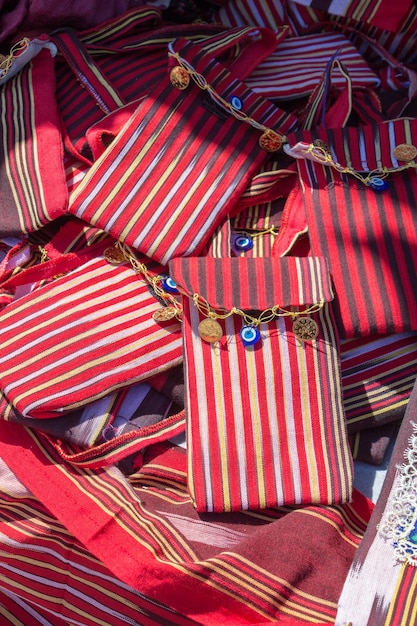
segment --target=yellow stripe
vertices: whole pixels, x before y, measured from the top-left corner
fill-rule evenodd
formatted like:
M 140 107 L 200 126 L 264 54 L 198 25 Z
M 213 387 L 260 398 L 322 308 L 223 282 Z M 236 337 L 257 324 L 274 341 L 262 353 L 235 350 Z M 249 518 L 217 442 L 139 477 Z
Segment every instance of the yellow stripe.
M 80 40 L 89 45 L 96 44 L 100 42 L 106 43 L 111 36 L 125 30 L 131 23 L 136 24 L 138 15 L 133 13 L 130 17 L 128 16 L 118 21 L 113 25 L 110 24 L 109 27 L 101 29 L 97 32 L 80 36 Z M 146 26 L 146 19 L 149 17 L 155 17 L 159 18 L 158 10 L 150 9 L 142 11 L 139 17 L 144 18 L 143 23 L 141 19 L 141 27 Z
M 341 538 L 356 549 L 358 546 L 358 542 L 356 542 L 347 537 L 343 532 L 343 527 L 342 529 L 332 520 L 319 514 L 315 510 L 305 508 L 300 513 L 314 517 L 320 519 L 324 522 L 333 527 Z
M 222 487 L 222 495 L 225 511 L 231 511 L 231 497 L 229 477 L 235 470 L 235 468 L 229 468 L 228 451 L 229 443 L 227 437 L 226 420 L 230 419 L 224 407 L 224 398 L 223 393 L 215 393 L 214 399 L 216 406 L 216 415 L 211 417 L 217 421 L 217 428 L 219 451 L 220 461 L 221 467 L 220 467 Z M 214 346 L 211 352 L 212 357 L 211 362 L 215 387 L 216 390 L 221 390 L 225 388 L 220 356 L 217 352 L 217 350 Z M 226 387 L 230 386 L 230 381 L 226 381 Z M 198 336 L 196 341 L 201 341 Z
M 233 582 L 236 586 L 246 590 L 253 596 L 268 603 L 271 608 L 275 608 L 284 614 L 299 618 L 304 618 L 307 616 L 311 619 L 319 621 L 325 621 L 329 620 L 329 616 L 318 610 L 300 606 L 297 600 L 293 600 L 282 594 L 274 587 L 274 582 L 279 585 L 293 592 L 293 595 L 297 595 L 310 601 L 333 609 L 336 605 L 325 600 L 311 595 L 301 591 L 287 581 L 278 577 L 272 575 L 266 570 L 257 566 L 240 555 L 228 552 L 223 552 L 225 556 L 229 555 L 236 560 L 246 564 L 249 569 L 259 573 L 262 577 L 266 577 L 272 582 L 269 584 L 264 584 L 252 574 L 247 574 L 243 572 L 241 568 L 235 566 L 216 558 L 210 559 L 209 564 L 212 570 L 225 579 Z M 270 613 L 262 611 L 253 600 L 251 605 L 256 607 L 258 611 L 266 616 L 270 616 Z M 239 599 L 238 595 L 231 594 L 235 599 Z
M 15 626 L 27 626 L 27 624 L 25 624 L 19 620 L 1 603 L 0 606 L 0 615 L 8 619 L 10 623 L 14 625 Z
M 401 566 L 401 570 L 397 576 L 395 588 L 392 593 L 391 597 L 391 601 L 389 605 L 388 610 L 384 624 L 384 626 L 391 626 L 394 614 L 394 610 L 397 610 L 396 603 L 396 598 L 401 595 L 404 576 L 407 572 L 408 564 L 404 562 Z M 412 626 L 413 622 L 408 621 L 408 616 L 404 611 L 401 616 L 401 620 L 398 624 L 398 626 Z
M 317 356 L 317 351 L 313 350 L 314 359 L 315 379 L 317 387 L 318 404 L 317 408 L 320 414 L 319 420 L 317 420 L 316 415 L 312 414 L 306 361 L 305 346 L 297 341 L 296 345 L 300 394 L 303 428 L 303 435 L 305 442 L 305 451 L 307 459 L 308 469 L 308 476 L 312 498 L 312 502 L 320 502 L 322 494 L 320 492 L 318 477 L 318 465 L 322 471 L 321 460 L 318 464 L 315 454 L 315 445 L 312 428 L 312 419 L 319 421 L 321 433 L 320 442 L 320 447 L 323 452 L 323 457 L 325 465 L 327 484 L 329 486 L 329 472 L 326 445 L 326 441 L 322 431 L 324 422 L 323 415 L 323 408 L 321 403 L 322 389 L 319 387 L 320 383 L 319 366 Z M 307 476 L 302 476 L 301 480 L 307 479 Z M 330 494 L 331 490 L 327 486 L 327 490 Z
M 367 19 L 367 22 L 370 22 L 375 16 L 377 12 L 381 5 L 382 0 L 375 0 L 371 3 L 369 3 L 369 0 L 361 0 L 359 5 L 352 15 L 352 19 L 360 21 L 362 20 L 363 13 L 369 8 L 369 4 L 372 8 L 372 11 L 370 15 Z
M 125 490 L 130 490 L 129 486 L 119 481 L 120 489 L 106 482 L 106 474 L 110 473 L 113 480 L 117 480 L 113 467 L 102 469 L 102 477 L 85 469 L 80 470 L 73 466 L 73 473 L 68 472 L 64 464 L 56 464 L 55 460 L 41 443 L 33 431 L 27 429 L 28 433 L 42 452 L 68 480 L 74 484 L 75 488 L 83 493 L 111 518 L 114 519 L 114 510 L 105 504 L 106 500 L 110 499 L 114 505 L 118 505 L 119 509 L 132 519 L 132 527 L 119 517 L 115 521 L 126 533 L 152 553 L 156 560 L 166 562 L 164 558 L 156 553 L 154 546 L 146 541 L 131 528 L 137 526 L 145 528 L 150 537 L 154 537 L 164 557 L 171 557 L 173 563 L 180 558 L 170 543 L 172 535 L 187 553 L 190 561 L 197 561 L 197 556 L 188 544 L 184 542 L 182 536 L 162 518 L 146 511 L 148 517 L 157 520 L 159 525 L 165 526 L 169 531 L 169 537 L 158 532 L 155 524 L 141 516 L 137 510 L 142 508 L 141 502 L 137 499 L 131 504 L 124 495 Z M 95 492 L 104 493 L 104 498 L 91 492 L 90 482 Z M 84 481 L 88 485 L 88 490 L 84 485 Z
M 104 622 L 100 619 L 97 619 L 90 613 L 80 610 L 77 605 L 69 603 L 64 597 L 60 598 L 52 594 L 50 595 L 45 593 L 46 586 L 44 587 L 44 591 L 36 591 L 29 585 L 32 581 L 28 579 L 28 587 L 13 579 L 13 585 L 16 595 L 19 595 L 17 590 L 24 592 L 24 595 L 29 595 L 41 601 L 36 603 L 40 606 L 44 606 L 46 601 L 58 607 L 64 607 L 73 613 L 88 620 L 92 620 L 100 626 L 112 626 L 111 622 Z M 11 582 L 7 576 L 0 574 L 0 580 L 7 584 L 7 583 Z M 58 611 L 62 614 L 62 608 Z
M 105 89 L 111 96 L 116 105 L 120 108 L 124 106 L 125 102 L 121 99 L 117 93 L 112 87 L 110 83 L 106 81 L 96 66 L 88 64 L 90 69 L 95 76 L 98 81 Z
M 248 481 L 252 481 L 256 480 L 258 499 L 259 497 L 259 507 L 264 508 L 268 505 L 266 496 L 265 473 L 265 469 L 263 465 L 263 448 L 264 448 L 261 423 L 258 388 L 258 379 L 255 352 L 252 350 L 247 350 L 245 354 L 246 356 L 246 367 L 248 380 L 246 382 L 248 387 L 250 404 L 249 414 L 250 414 L 253 431 L 253 442 L 256 470 L 256 476 L 248 476 Z
M 26 565 L 32 566 L 37 569 L 41 568 L 44 571 L 40 574 L 36 574 L 31 570 L 33 576 L 41 577 L 45 576 L 45 570 L 61 575 L 65 581 L 72 581 L 80 583 L 85 587 L 93 589 L 103 596 L 107 596 L 121 605 L 138 611 L 143 614 L 147 614 L 136 603 L 129 601 L 121 592 L 125 586 L 116 579 L 105 582 L 110 586 L 114 586 L 119 588 L 120 592 L 113 592 L 109 589 L 99 582 L 95 582 L 90 578 L 95 576 L 96 580 L 100 581 L 100 576 L 97 577 L 93 568 L 94 566 L 93 561 L 90 577 L 77 575 L 76 576 L 77 566 L 72 569 L 65 564 L 61 567 L 55 566 L 48 562 L 27 556 L 17 555 L 8 552 L 0 551 L 0 553 L 6 562 L 15 561 L 22 565 L 21 570 L 25 573 L 27 570 Z M 52 555 L 59 563 L 61 554 Z M 74 590 L 74 596 L 78 591 L 69 584 L 70 588 Z M 88 596 L 88 591 L 85 589 L 85 595 Z M 28 585 L 32 582 L 28 577 Z M 97 604 L 99 599 L 94 599 Z M 52 580 L 57 580 L 53 576 Z M 27 546 L 23 545 L 24 550 Z M 68 605 L 72 607 L 77 605 Z M 97 621 L 100 625 L 102 622 Z M 71 564 L 71 556 L 69 560 Z M 93 609 L 95 605 L 91 605 Z M 29 551 L 32 548 L 28 547 Z M 86 604 L 89 601 L 85 600 Z
M 43 330 L 47 331 L 48 327 L 52 324 L 62 321 L 56 336 L 60 337 L 59 331 L 63 329 L 72 321 L 72 317 L 86 309 L 86 300 L 79 304 L 63 311 L 55 316 L 50 315 L 43 321 L 16 335 L 12 335 L 10 339 L 2 343 L 2 350 L 26 338 L 28 344 L 34 340 L 40 343 Z M 94 335 L 109 328 L 109 322 L 103 322 L 102 324 L 98 324 L 93 328 L 82 333 L 78 331 L 78 327 L 72 328 L 62 342 L 54 344 L 52 347 L 42 351 L 42 358 L 46 357 L 61 350 L 63 346 L 69 347 L 72 343 L 88 337 L 92 340 Z M 125 321 L 134 320 L 138 320 L 138 312 L 132 312 L 122 315 L 123 308 L 118 310 L 115 305 L 114 315 L 117 316 L 117 326 L 123 325 Z M 109 301 L 109 295 L 105 293 L 101 293 L 88 302 L 89 307 L 92 303 L 97 305 L 97 311 L 102 310 Z M 23 360 L 23 350 L 20 348 L 22 352 L 22 360 L 18 365 L 6 370 L 2 370 L 3 375 L 10 374 L 23 368 L 26 363 L 31 364 L 34 362 L 30 356 L 27 362 Z M 148 302 L 147 306 L 140 309 L 141 314 L 145 315 L 154 311 L 157 306 L 156 302 Z M 131 284 L 116 292 L 121 297 L 126 294 L 133 288 Z M 42 297 L 37 300 L 36 305 L 43 300 L 47 302 L 49 294 L 56 295 L 47 290 L 42 293 Z M 144 294 L 142 300 L 149 299 L 149 293 Z M 83 325 L 82 318 L 79 322 L 79 326 Z M 142 304 L 139 298 L 138 303 Z
M 113 187 L 111 192 L 106 195 L 101 201 L 96 210 L 92 215 L 90 221 L 92 223 L 96 223 L 105 212 L 110 204 L 117 201 L 117 197 L 121 195 L 122 190 L 134 172 L 141 167 L 141 162 L 149 151 L 152 148 L 157 144 L 160 135 L 170 123 L 173 116 L 180 103 L 175 107 L 171 108 L 163 126 L 159 126 L 135 157 L 129 168 L 123 168 L 123 173 Z M 118 151 L 121 139 L 113 143 L 109 150 L 105 151 L 86 175 L 73 194 L 73 201 L 74 203 L 82 192 L 91 185 L 90 180 L 100 174 L 100 168 L 108 169 L 108 161 L 111 160 L 113 154 Z M 124 239 L 129 231 L 130 232 L 135 223 L 138 219 L 150 205 L 157 190 L 162 186 L 182 155 L 177 154 L 170 167 L 166 169 L 158 180 L 156 187 L 150 195 L 146 202 L 137 207 L 134 215 L 126 225 L 120 235 L 120 239 Z
M 401 618 L 404 626 L 409 626 L 417 623 L 417 604 L 415 600 L 417 585 L 417 571 L 415 567 L 413 569 L 412 584 L 408 587 L 405 606 L 403 608 L 403 612 Z

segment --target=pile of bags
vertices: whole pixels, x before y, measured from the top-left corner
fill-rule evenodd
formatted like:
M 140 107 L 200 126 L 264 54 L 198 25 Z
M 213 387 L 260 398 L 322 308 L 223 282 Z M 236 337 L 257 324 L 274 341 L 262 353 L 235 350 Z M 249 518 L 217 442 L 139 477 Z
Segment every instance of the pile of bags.
M 0 577 L 0 613 L 4 624 L 141 624 L 294 624 L 413 624 L 417 553 L 416 466 L 417 282 L 417 99 L 417 7 L 412 4 L 342 2 L 326 12 L 321 2 L 230 0 L 221 2 L 75 3 L 58 11 L 20 2 L 13 11 L 2 7 L 0 207 L 0 467 Z M 353 487 L 355 459 L 378 466 L 395 440 L 393 459 L 377 506 Z

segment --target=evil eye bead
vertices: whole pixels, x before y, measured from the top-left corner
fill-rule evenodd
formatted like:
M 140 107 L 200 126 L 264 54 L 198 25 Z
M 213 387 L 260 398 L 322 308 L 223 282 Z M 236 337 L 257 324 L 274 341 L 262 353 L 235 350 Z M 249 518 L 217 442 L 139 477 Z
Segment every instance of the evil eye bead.
M 234 244 L 236 249 L 240 252 L 245 252 L 251 250 L 253 247 L 253 239 L 248 235 L 240 235 L 236 237 Z
M 229 100 L 229 104 L 235 109 L 240 111 L 241 110 L 242 110 L 243 105 L 242 100 L 238 97 L 234 95 L 232 96 L 231 96 Z
M 251 346 L 257 343 L 261 338 L 260 332 L 258 328 L 254 326 L 243 326 L 240 332 L 240 337 L 243 344 L 247 347 Z
M 162 282 L 162 286 L 165 291 L 172 294 L 179 294 L 179 291 L 175 282 L 168 276 L 163 278 Z
M 388 184 L 385 180 L 375 176 L 369 179 L 369 181 L 368 186 L 369 186 L 376 192 L 380 192 L 384 191 L 388 188 Z

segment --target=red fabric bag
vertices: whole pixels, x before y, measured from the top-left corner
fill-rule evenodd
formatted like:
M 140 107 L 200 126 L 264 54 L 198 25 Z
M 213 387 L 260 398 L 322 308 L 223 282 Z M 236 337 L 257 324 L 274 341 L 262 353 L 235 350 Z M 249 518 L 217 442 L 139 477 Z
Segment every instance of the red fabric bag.
M 0 122 L 1 145 L 0 152 L 0 232 L 2 236 L 19 235 L 38 229 L 43 225 L 64 215 L 68 205 L 68 193 L 65 181 L 63 158 L 63 146 L 59 115 L 55 99 L 55 89 L 54 60 L 49 49 L 45 48 L 40 50 L 27 64 L 1 86 L 0 93 L 0 106 L 3 113 Z
M 318 503 L 324 504 L 347 501 L 351 495 L 352 468 L 341 396 L 337 338 L 330 307 L 333 296 L 324 259 L 288 257 L 282 259 L 193 257 L 171 260 L 170 273 L 183 295 L 183 323 L 189 490 L 197 510 L 218 512 L 245 509 L 257 509 L 285 504 Z M 307 329 L 306 336 L 299 332 L 299 324 Z M 258 331 L 259 341 L 251 342 Z
M 152 273 L 137 273 L 147 268 L 132 257 L 133 264 L 115 248 L 108 246 L 103 255 L 88 252 L 90 259 L 80 264 L 83 254 L 71 253 L 49 263 L 53 272 L 58 273 L 61 266 L 68 272 L 68 263 L 76 263 L 76 269 L 45 284 L 8 305 L 0 314 L 0 325 L 3 339 L 0 349 L 0 385 L 6 397 L 24 417 L 48 418 L 75 409 L 125 386 L 145 379 L 179 364 L 182 359 L 180 324 L 175 317 L 161 323 L 153 319 L 153 314 L 161 309 L 161 303 L 150 290 L 149 276 L 156 277 L 154 284 L 161 284 L 163 268 L 154 267 Z M 26 276 L 45 276 L 45 264 L 27 270 Z
M 417 293 L 415 288 L 417 232 L 416 208 L 417 182 L 415 171 L 417 164 L 417 123 L 415 119 L 401 118 L 381 124 L 305 132 L 289 137 L 289 153 L 297 158 L 301 185 L 293 196 L 290 212 L 306 216 L 312 254 L 327 257 L 335 288 L 335 311 L 340 337 L 347 338 L 377 334 L 383 335 L 417 329 Z M 285 252 L 278 237 L 273 252 L 278 256 Z
M 68 211 L 89 223 L 99 227 L 136 249 L 164 264 L 172 257 L 199 253 L 224 217 L 231 211 L 250 181 L 272 150 L 279 150 L 281 141 L 279 133 L 285 132 L 290 120 L 272 105 L 251 92 L 201 47 L 180 38 L 170 46 L 170 73 L 140 105 L 130 120 L 105 152 L 92 167 L 72 196 Z M 229 104 L 230 99 L 238 106 L 245 107 L 242 111 Z

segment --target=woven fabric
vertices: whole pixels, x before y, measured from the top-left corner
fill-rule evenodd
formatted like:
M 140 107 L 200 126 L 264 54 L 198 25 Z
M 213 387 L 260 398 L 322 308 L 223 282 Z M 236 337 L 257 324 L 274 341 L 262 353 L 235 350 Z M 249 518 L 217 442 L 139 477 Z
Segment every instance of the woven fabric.
M 54 61 L 49 50 L 44 48 L 33 59 L 6 83 L 0 89 L 0 105 L 2 112 L 0 123 L 1 144 L 0 159 L 0 232 L 2 236 L 19 235 L 38 229 L 43 225 L 65 214 L 68 200 L 63 164 L 63 148 L 59 117 L 55 101 Z M 54 167 L 50 168 L 49 163 L 54 163 Z M 38 135 L 42 127 L 42 136 Z
M 59 51 L 56 60 L 57 99 L 67 149 L 77 158 L 91 166 L 91 152 L 86 141 L 86 134 L 93 125 L 102 121 L 104 117 L 114 110 L 112 105 L 118 98 L 127 104 L 140 100 L 151 93 L 157 84 L 166 79 L 168 62 L 167 47 L 170 42 L 181 36 L 199 42 L 208 56 L 215 58 L 226 65 L 236 78 L 242 80 L 265 58 L 274 50 L 277 44 L 286 34 L 286 28 L 274 32 L 253 26 L 225 30 L 223 26 L 210 24 L 162 25 L 159 11 L 151 7 L 141 7 L 86 33 L 59 33 L 53 35 L 53 40 Z M 86 89 L 79 90 L 80 76 Z M 73 107 L 75 91 L 77 107 Z M 131 80 L 132 74 L 137 79 Z
M 183 294 L 183 318 L 189 489 L 197 510 L 218 512 L 299 503 L 331 503 L 349 500 L 351 492 L 351 460 L 347 442 L 343 409 L 341 401 L 337 340 L 329 304 L 333 297 L 325 264 L 319 258 L 249 259 L 239 257 L 230 259 L 202 258 L 174 259 L 170 264 L 170 272 Z M 317 339 L 301 343 L 294 337 L 292 317 L 279 317 L 260 326 L 261 342 L 251 347 L 244 346 L 239 336 L 242 325 L 242 318 L 236 314 L 220 321 L 224 336 L 214 346 L 199 337 L 198 325 L 205 318 L 191 300 L 195 292 L 203 297 L 213 309 L 261 311 L 279 303 L 283 308 L 302 307 L 322 301 L 325 306 L 317 313 L 311 314 L 320 329 Z
M 240 27 L 250 25 L 266 27 L 275 30 L 287 24 L 286 17 L 286 12 L 282 2 L 274 0 L 264 0 L 261 2 L 254 0 L 228 0 L 216 13 L 216 21 L 228 27 Z
M 182 357 L 180 324 L 175 320 L 161 325 L 153 320 L 152 313 L 162 306 L 148 290 L 148 284 L 137 275 L 129 265 L 110 265 L 102 256 L 98 256 L 69 273 L 20 298 L 4 309 L 0 318 L 2 337 L 0 360 L 0 374 L 1 388 L 8 399 L 24 417 L 51 417 L 61 414 L 63 410 L 73 410 L 124 386 L 148 378 L 181 362 Z
M 294 2 L 301 5 L 319 9 L 328 13 L 354 19 L 359 22 L 368 22 L 381 28 L 395 32 L 398 25 L 409 12 L 412 6 L 412 1 L 408 0 L 400 3 L 394 4 L 388 0 L 378 0 L 374 2 L 364 2 L 360 0 L 294 0 Z
M 61 606 L 65 616 L 75 621 L 80 600 L 72 601 L 75 589 L 98 584 L 84 601 L 89 609 L 94 598 L 105 601 L 97 610 L 104 620 L 107 605 L 123 613 L 121 598 L 140 610 L 135 619 L 140 623 L 204 624 L 208 626 L 290 622 L 332 624 L 344 578 L 365 529 L 372 507 L 366 499 L 355 491 L 353 503 L 331 507 L 315 506 L 264 510 L 255 514 L 235 513 L 208 519 L 195 511 L 186 490 L 186 455 L 170 445 L 150 451 L 141 470 L 128 480 L 113 467 L 97 471 L 76 468 L 62 461 L 52 446 L 37 435 L 15 424 L 1 421 L 1 457 L 35 498 L 24 492 L 21 497 L 26 506 L 13 505 L 14 497 L 6 490 L 5 521 L 0 524 L 3 535 L 27 543 L 7 552 L 1 562 L 0 571 L 6 573 L 7 589 L 18 590 L 23 599 L 54 611 L 62 593 L 67 601 Z M 60 565 L 59 580 L 63 586 L 55 584 L 51 598 L 51 564 Z M 115 592 L 114 604 L 104 600 L 109 585 Z M 34 563 L 31 548 L 39 544 Z M 28 525 L 34 532 L 35 538 L 27 537 Z M 70 562 L 59 559 L 62 549 Z M 128 603 L 125 615 L 131 615 L 132 605 Z M 101 591 L 100 578 L 108 572 Z M 26 566 L 16 568 L 16 558 Z M 271 552 L 281 556 L 271 560 Z
M 365 175 L 375 170 L 386 168 L 392 171 L 386 180 L 388 187 L 381 194 L 347 174 L 341 174 L 331 167 L 302 158 L 297 160 L 302 183 L 298 200 L 293 202 L 292 211 L 306 212 L 312 253 L 328 259 L 335 287 L 335 310 L 340 336 L 346 338 L 417 330 L 417 293 L 415 289 L 417 232 L 417 222 L 415 213 L 416 177 L 409 169 L 415 162 L 406 163 L 397 160 L 394 154 L 395 147 L 402 144 L 417 145 L 417 126 L 414 120 L 400 119 L 382 124 L 322 131 L 317 134 L 299 133 L 307 144 L 318 137 L 328 145 L 335 161 Z M 280 252 L 278 244 L 273 254 Z M 295 137 L 289 141 L 294 145 Z
M 399 421 L 403 418 L 417 375 L 417 332 L 409 332 L 383 336 L 371 336 L 364 338 L 342 341 L 340 352 L 343 399 L 349 433 L 391 422 Z
M 350 621 L 354 624 L 371 624 L 375 626 L 408 626 L 416 622 L 417 592 L 417 577 L 415 537 L 416 522 L 415 491 L 417 436 L 415 419 L 417 410 L 417 388 L 415 386 L 392 454 L 391 463 L 387 473 L 381 493 L 363 540 L 353 562 L 340 597 L 335 626 L 343 626 Z
M 69 211 L 74 215 L 110 233 L 146 255 L 165 264 L 172 257 L 199 253 L 225 215 L 229 213 L 267 156 L 259 145 L 260 131 L 237 119 L 217 105 L 193 81 L 185 91 L 175 89 L 167 77 L 139 107 L 131 119 L 104 154 L 97 160 L 72 196 Z M 225 98 L 235 96 L 244 101 L 247 114 L 263 124 L 278 128 L 281 116 L 275 108 L 249 91 L 214 60 L 203 56 L 197 45 L 178 39 L 173 48 Z
M 309 95 L 322 80 L 328 64 L 331 59 L 336 58 L 343 65 L 350 76 L 353 88 L 378 87 L 381 81 L 346 36 L 340 33 L 315 33 L 298 37 L 288 37 L 278 45 L 276 51 L 272 54 L 253 71 L 246 81 L 249 87 L 264 97 L 281 100 L 291 100 Z M 342 89 L 345 85 L 345 78 L 340 71 L 335 71 L 332 77 L 333 86 Z

